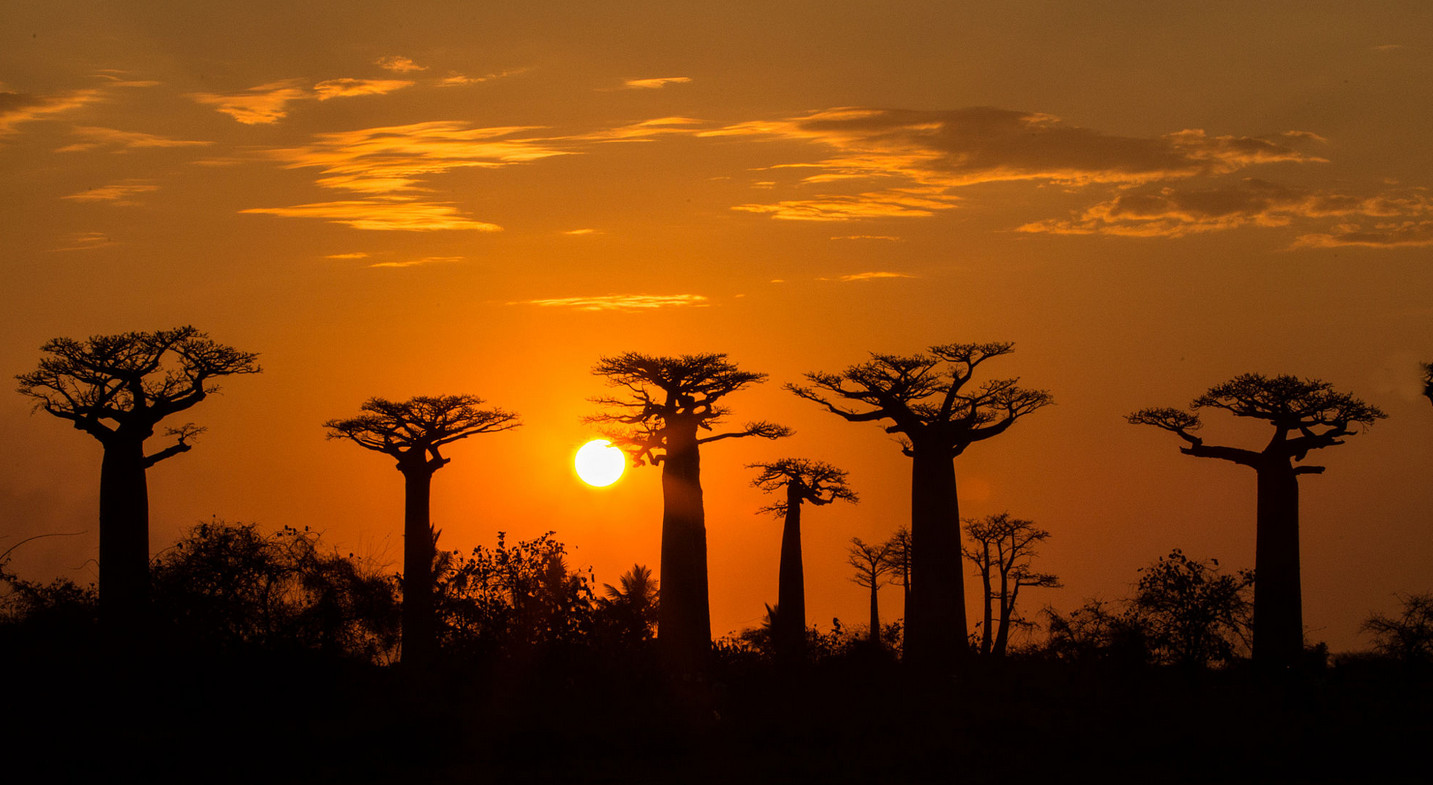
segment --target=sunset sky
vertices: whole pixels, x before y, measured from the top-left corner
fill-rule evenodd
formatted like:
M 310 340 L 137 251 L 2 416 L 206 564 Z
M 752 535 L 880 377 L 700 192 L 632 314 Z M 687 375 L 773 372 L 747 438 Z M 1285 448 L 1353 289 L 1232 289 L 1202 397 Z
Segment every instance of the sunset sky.
M 1319 377 L 1386 410 L 1389 419 L 1310 460 L 1329 471 L 1301 479 L 1304 604 L 1309 637 L 1341 651 L 1365 646 L 1360 620 L 1396 606 L 1395 593 L 1433 591 L 1433 408 L 1419 393 L 1419 361 L 1433 360 L 1433 13 L 1427 2 L 1199 3 L 1180 11 L 1144 2 L 832 2 L 14 3 L 0 4 L 0 376 L 34 369 L 46 339 L 194 325 L 219 341 L 260 354 L 263 374 L 236 378 L 185 416 L 209 428 L 194 450 L 150 471 L 152 549 L 210 518 L 321 530 L 329 544 L 399 570 L 403 481 L 388 458 L 324 437 L 323 421 L 356 414 L 365 398 L 470 393 L 522 414 L 523 427 L 458 443 L 433 484 L 440 547 L 464 549 L 553 531 L 602 584 L 636 563 L 658 567 L 661 499 L 657 470 L 642 467 L 605 490 L 580 485 L 570 465 L 605 386 L 590 370 L 603 354 L 721 352 L 770 381 L 730 398 L 734 421 L 769 419 L 796 429 L 792 439 L 723 441 L 703 451 L 714 634 L 757 624 L 776 595 L 780 522 L 754 512 L 765 503 L 746 464 L 790 456 L 824 460 L 846 469 L 862 503 L 809 509 L 804 520 L 809 622 L 863 622 L 866 598 L 844 561 L 848 539 L 882 540 L 909 517 L 909 461 L 877 426 L 847 423 L 780 389 L 809 371 L 836 371 L 876 353 L 914 353 L 933 343 L 1014 340 L 1016 353 L 981 368 L 1051 392 L 1056 402 L 956 460 L 964 516 L 1010 511 L 1053 532 L 1038 562 L 1066 588 L 1021 594 L 1027 612 L 1128 595 L 1139 569 L 1175 547 L 1231 568 L 1254 566 L 1254 473 L 1238 466 L 1179 455 L 1174 436 L 1124 423 L 1124 414 L 1148 406 L 1183 406 L 1208 387 L 1243 372 Z M 99 444 L 12 392 L 0 396 L 0 552 L 29 535 L 64 532 L 18 548 L 11 567 L 26 576 L 96 579 Z M 1211 412 L 1204 432 L 1209 441 L 1261 448 L 1268 434 Z M 887 621 L 901 615 L 895 587 L 882 596 Z

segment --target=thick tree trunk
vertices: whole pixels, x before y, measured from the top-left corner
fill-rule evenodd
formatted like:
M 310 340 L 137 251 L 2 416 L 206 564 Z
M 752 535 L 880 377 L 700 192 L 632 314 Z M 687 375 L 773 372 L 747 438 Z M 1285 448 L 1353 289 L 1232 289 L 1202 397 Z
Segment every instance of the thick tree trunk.
M 1299 516 L 1297 478 L 1287 458 L 1270 460 L 1257 468 L 1257 513 L 1253 653 L 1255 663 L 1277 667 L 1291 667 L 1302 657 L 1303 637 L 1298 520 Z
M 403 470 L 405 481 L 404 558 L 402 620 L 402 658 L 405 663 L 422 665 L 430 662 L 436 650 L 436 629 L 434 612 L 432 568 L 435 548 L 430 517 L 431 482 L 433 470 L 425 467 Z
M 940 449 L 922 449 L 917 445 L 913 459 L 912 504 L 912 584 L 907 621 L 907 659 L 920 667 L 943 668 L 962 660 L 969 654 L 956 482 L 952 460 L 948 451 Z
M 109 438 L 105 441 L 101 472 L 99 503 L 100 534 L 99 589 L 100 615 L 107 638 L 113 642 L 131 641 L 143 634 L 148 617 L 150 591 L 147 482 L 142 439 Z
M 694 426 L 688 431 L 680 431 L 669 424 L 662 479 L 664 504 L 661 552 L 658 645 L 668 666 L 680 672 L 696 672 L 704 667 L 711 644 L 707 565 L 707 549 L 698 447 Z
M 798 489 L 788 485 L 785 518 L 780 555 L 779 572 L 777 629 L 773 630 L 778 656 L 789 658 L 799 658 L 804 648 L 806 620 L 803 563 L 800 525 L 801 509 L 801 500 Z

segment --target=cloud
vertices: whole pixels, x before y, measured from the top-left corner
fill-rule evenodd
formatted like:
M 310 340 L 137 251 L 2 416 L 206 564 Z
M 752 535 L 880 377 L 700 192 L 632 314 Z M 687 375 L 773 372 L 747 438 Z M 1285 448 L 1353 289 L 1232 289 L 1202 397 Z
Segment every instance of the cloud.
M 245 214 L 264 214 L 286 217 L 317 218 L 363 230 L 392 231 L 424 231 L 447 230 L 500 231 L 501 227 L 494 224 L 476 221 L 462 214 L 452 204 L 414 201 L 380 200 L 352 200 L 298 205 L 289 207 L 255 208 L 240 210 Z
M 458 256 L 449 256 L 443 257 L 431 256 L 405 261 L 375 263 L 367 266 L 371 268 L 404 268 L 423 265 L 434 264 L 448 263 L 464 261 L 466 257 Z
M 844 236 L 834 236 L 829 239 L 834 240 L 869 240 L 890 241 L 894 242 L 903 239 L 897 236 L 879 235 L 848 235 Z
M 631 89 L 659 89 L 672 84 L 685 84 L 693 81 L 688 77 L 660 77 L 656 78 L 630 79 L 624 82 L 624 87 Z
M 61 197 L 65 199 L 83 202 L 108 202 L 115 205 L 130 206 L 138 204 L 132 197 L 139 194 L 153 192 L 159 190 L 159 186 L 139 181 L 129 181 L 122 183 L 112 184 Z
M 1133 188 L 1088 208 L 1073 218 L 1032 222 L 1017 229 L 1026 233 L 1091 234 L 1143 237 L 1174 237 L 1246 226 L 1281 227 L 1299 221 L 1356 216 L 1387 218 L 1433 214 L 1433 199 L 1425 189 L 1401 189 L 1365 196 L 1326 190 L 1292 187 L 1252 177 L 1235 182 L 1206 185 L 1182 183 L 1176 185 Z
M 213 106 L 219 111 L 241 123 L 249 125 L 272 124 L 285 117 L 287 104 L 293 101 L 311 97 L 312 92 L 303 87 L 301 80 L 289 79 L 261 85 L 236 93 L 221 94 L 209 93 L 194 93 L 189 96 L 201 104 Z
M 350 253 L 343 253 L 326 255 L 324 258 L 341 260 L 352 259 L 359 259 L 368 258 L 369 254 L 365 252 L 354 252 Z
M 95 150 L 103 148 L 121 152 L 137 149 L 203 146 L 213 144 L 208 141 L 178 140 L 140 132 L 129 132 L 100 127 L 79 126 L 72 129 L 71 133 L 81 140 L 64 147 L 58 148 L 57 152 L 71 152 Z
M 662 117 L 602 130 L 561 138 L 574 141 L 647 141 L 661 136 L 678 135 L 691 136 L 695 131 L 693 126 L 701 124 L 700 120 L 683 117 Z
M 421 66 L 417 64 L 409 58 L 401 56 L 384 56 L 376 60 L 375 64 L 387 70 L 397 73 L 404 73 L 427 70 L 426 66 Z
M 62 252 L 91 250 L 116 244 L 107 234 L 100 232 L 85 232 L 69 235 L 64 240 L 67 244 L 50 250 L 54 252 Z
M 763 205 L 738 205 L 733 209 L 767 214 L 779 219 L 835 221 L 884 217 L 928 216 L 953 206 L 952 189 L 987 183 L 1025 181 L 1077 188 L 1100 184 L 1126 187 L 1171 180 L 1231 173 L 1256 164 L 1323 161 L 1305 149 L 1323 140 L 1311 133 L 1293 132 L 1264 136 L 1211 135 L 1197 128 L 1153 137 L 1111 135 L 1069 124 L 1052 115 L 984 107 L 942 111 L 835 108 L 781 120 L 745 122 L 696 133 L 703 137 L 748 137 L 803 141 L 825 150 L 824 158 L 772 166 L 772 170 L 805 171 L 799 186 L 825 189 L 855 186 L 854 193 L 825 193 Z M 869 189 L 870 183 L 892 183 L 885 188 Z
M 341 78 L 319 82 L 314 85 L 314 95 L 320 102 L 335 98 L 385 94 L 414 85 L 410 80 L 376 80 L 349 78 Z
M 160 86 L 160 82 L 152 80 L 135 80 L 128 77 L 129 72 L 118 69 L 99 69 L 93 76 L 110 82 L 112 86 L 125 87 L 134 87 L 138 88 Z
M 448 76 L 438 81 L 437 85 L 441 87 L 456 87 L 472 85 L 506 77 L 522 74 L 531 69 L 525 68 L 510 69 L 478 77 L 470 76 L 455 72 L 450 72 Z
M 1433 246 L 1433 221 L 1422 220 L 1396 223 L 1380 223 L 1366 229 L 1357 224 L 1339 224 L 1331 232 L 1301 235 L 1295 242 L 1295 247 L 1316 248 L 1360 247 L 1384 249 Z
M 99 89 L 83 89 L 52 96 L 40 96 L 31 94 L 11 92 L 0 92 L 0 136 L 10 134 L 22 123 L 40 120 L 85 106 L 100 100 L 102 95 Z
M 583 236 L 595 234 L 596 230 L 588 228 L 581 229 L 567 230 L 562 234 L 574 236 Z
M 827 281 L 848 282 L 855 282 L 885 279 L 915 278 L 918 276 L 902 273 L 879 271 L 842 275 L 835 278 L 818 278 L 817 280 Z
M 542 307 L 562 307 L 585 311 L 631 311 L 648 310 L 667 307 L 709 307 L 708 297 L 700 295 L 685 294 L 675 295 L 639 295 L 614 295 L 530 300 L 509 302 L 508 305 L 534 305 Z

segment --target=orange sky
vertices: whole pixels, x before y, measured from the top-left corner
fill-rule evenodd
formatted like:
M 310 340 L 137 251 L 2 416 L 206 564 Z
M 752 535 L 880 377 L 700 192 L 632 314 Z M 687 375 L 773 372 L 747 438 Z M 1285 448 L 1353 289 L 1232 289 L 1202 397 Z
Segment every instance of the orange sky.
M 606 583 L 636 561 L 657 567 L 661 488 L 649 467 L 602 491 L 578 485 L 568 465 L 602 385 L 589 371 L 602 354 L 720 351 L 772 381 L 730 399 L 735 418 L 781 421 L 798 432 L 782 442 L 721 441 L 704 452 L 715 634 L 755 624 L 775 597 L 780 523 L 753 514 L 763 503 L 744 464 L 787 456 L 823 459 L 848 470 L 863 503 L 815 508 L 804 517 L 809 617 L 863 619 L 864 593 L 847 578 L 845 542 L 883 539 L 908 516 L 908 461 L 877 427 L 847 424 L 779 389 L 808 370 L 836 371 L 876 351 L 908 354 L 933 343 L 1015 340 L 1017 352 L 986 367 L 1052 392 L 1057 402 L 957 460 L 964 515 L 1011 511 L 1052 531 L 1041 561 L 1067 588 L 1028 595 L 1029 610 L 1127 594 L 1139 568 L 1176 546 L 1232 567 L 1253 566 L 1253 473 L 1179 455 L 1174 437 L 1122 422 L 1134 408 L 1181 404 L 1242 371 L 1317 376 L 1384 408 L 1390 419 L 1318 457 L 1328 473 L 1302 479 L 1305 615 L 1311 638 L 1355 649 L 1362 617 L 1395 607 L 1394 593 L 1433 590 L 1429 449 L 1433 411 L 1418 393 L 1418 361 L 1433 359 L 1433 117 L 1433 12 L 1423 2 L 1204 4 L 1179 13 L 1140 3 L 743 3 L 546 3 L 538 10 L 473 3 L 318 3 L 55 3 L 0 6 L 1 373 L 31 370 L 46 339 L 194 324 L 218 340 L 261 354 L 264 374 L 236 379 L 191 413 L 208 431 L 194 450 L 151 471 L 153 547 L 208 518 L 318 528 L 337 547 L 399 565 L 402 479 L 385 458 L 323 438 L 323 421 L 356 413 L 364 398 L 471 392 L 522 414 L 523 428 L 456 444 L 434 484 L 434 517 L 450 549 L 553 531 Z M 0 549 L 34 533 L 83 532 L 25 544 L 12 563 L 24 574 L 94 579 L 99 446 L 13 394 L 0 397 Z M 1265 437 L 1210 415 L 1207 438 L 1253 445 Z M 894 588 L 882 610 L 899 615 Z

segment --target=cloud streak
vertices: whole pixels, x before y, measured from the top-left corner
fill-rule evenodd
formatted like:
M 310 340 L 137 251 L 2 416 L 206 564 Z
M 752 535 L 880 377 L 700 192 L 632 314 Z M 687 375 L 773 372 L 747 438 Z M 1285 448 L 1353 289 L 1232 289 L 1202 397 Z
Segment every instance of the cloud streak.
M 631 89 L 660 89 L 673 84 L 686 84 L 692 81 L 690 77 L 658 77 L 654 78 L 629 79 L 624 82 L 624 87 Z
M 139 181 L 128 181 L 94 188 L 81 192 L 61 197 L 65 199 L 82 202 L 107 202 L 115 205 L 130 206 L 140 203 L 133 198 L 140 194 L 149 193 L 159 190 L 159 186 L 150 183 Z
M 671 307 L 708 307 L 710 304 L 706 296 L 690 294 L 668 295 L 656 295 L 637 294 L 633 295 L 607 295 L 603 296 L 539 299 L 509 302 L 508 305 L 532 305 L 542 307 L 559 307 L 592 312 L 609 311 L 624 312 L 643 311 Z
M 100 101 L 103 93 L 97 89 L 81 89 L 53 96 L 43 96 L 13 92 L 0 92 L 0 137 L 13 133 L 20 124 L 46 119 Z
M 82 126 L 73 128 L 71 133 L 80 140 L 56 150 L 59 152 L 77 152 L 104 149 L 117 152 L 126 152 L 138 149 L 155 149 L 206 146 L 213 143 L 208 141 L 172 139 L 147 133 L 123 131 L 101 127 Z
M 297 205 L 288 207 L 242 209 L 243 214 L 264 214 L 284 217 L 317 218 L 358 229 L 380 231 L 412 231 L 467 230 L 489 232 L 500 231 L 501 227 L 495 224 L 473 220 L 450 203 L 378 200 L 350 200 Z

